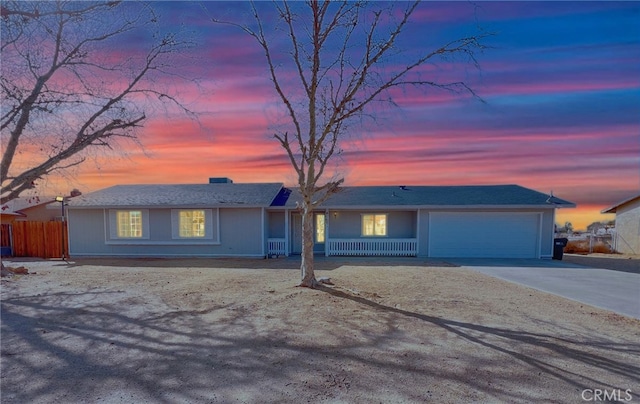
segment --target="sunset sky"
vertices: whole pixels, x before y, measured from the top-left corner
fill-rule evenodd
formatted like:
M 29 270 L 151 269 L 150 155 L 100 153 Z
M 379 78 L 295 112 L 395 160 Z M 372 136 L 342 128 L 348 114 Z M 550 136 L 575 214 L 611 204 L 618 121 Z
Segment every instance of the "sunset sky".
M 640 192 L 640 2 L 506 2 L 468 2 L 422 3 L 401 46 L 416 50 L 473 32 L 478 25 L 496 34 L 483 42 L 491 48 L 478 55 L 480 71 L 468 64 L 444 63 L 433 71 L 443 77 L 461 77 L 485 101 L 440 91 L 408 89 L 392 93 L 397 106 L 388 106 L 377 112 L 377 122 L 366 121 L 345 139 L 337 170 L 345 176 L 345 185 L 438 185 L 517 184 L 555 195 L 579 204 L 577 209 L 559 210 L 556 222 L 571 221 L 577 230 L 594 221 L 613 219 L 614 215 L 599 215 L 600 210 Z M 188 72 L 201 78 L 200 92 L 195 94 L 191 86 L 182 93 L 192 109 L 201 112 L 199 124 L 183 116 L 157 116 L 147 122 L 140 139 L 144 149 L 131 148 L 126 157 L 108 156 L 83 164 L 70 182 L 51 178 L 43 184 L 47 194 L 65 192 L 74 187 L 85 193 L 118 184 L 171 183 L 202 183 L 214 176 L 227 176 L 238 182 L 295 182 L 288 160 L 272 135 L 278 127 L 279 106 L 267 74 L 263 55 L 256 42 L 234 27 L 212 24 L 206 15 L 244 22 L 249 5 L 245 2 L 205 2 L 207 13 L 202 8 L 202 3 L 152 2 L 168 30 L 181 24 L 195 31 L 197 43 Z M 137 42 L 126 43 L 123 47 L 145 47 L 144 37 Z M 259 3 L 265 11 L 270 4 Z

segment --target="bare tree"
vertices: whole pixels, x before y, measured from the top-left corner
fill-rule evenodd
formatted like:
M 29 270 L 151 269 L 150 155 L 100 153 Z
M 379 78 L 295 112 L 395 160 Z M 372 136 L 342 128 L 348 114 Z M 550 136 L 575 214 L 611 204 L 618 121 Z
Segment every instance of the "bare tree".
M 1 187 L 0 204 L 16 198 L 25 190 L 35 187 L 36 181 L 54 172 L 62 172 L 85 161 L 88 151 L 97 147 L 114 148 L 119 139 L 134 139 L 151 111 L 159 106 L 166 108 L 176 107 L 189 113 L 164 83 L 186 78 L 175 78 L 175 56 L 192 45 L 177 33 L 161 34 L 156 25 L 157 17 L 151 8 L 142 3 L 57 1 L 53 2 L 3 2 L 1 6 L 1 31 L 2 73 L 0 81 L 2 100 L 0 119 L 3 152 L 0 170 Z M 145 35 L 154 41 L 141 53 L 134 48 L 140 37 L 135 35 Z
M 567 221 L 566 223 L 565 221 L 564 227 L 567 233 L 569 234 L 573 233 L 573 227 L 572 223 Z
M 266 26 L 268 19 L 261 16 L 255 3 L 251 3 L 255 24 L 249 25 L 215 19 L 216 23 L 229 24 L 240 28 L 256 40 L 264 52 L 270 77 L 278 97 L 286 109 L 290 130 L 273 135 L 285 150 L 296 175 L 301 197 L 302 233 L 301 286 L 312 287 L 317 285 L 313 267 L 314 222 L 313 211 L 337 191 L 345 179 L 330 171 L 330 161 L 341 152 L 339 141 L 349 134 L 352 124 L 375 113 L 375 103 L 393 102 L 389 89 L 411 86 L 436 88 L 458 92 L 474 92 L 462 81 L 438 81 L 421 68 L 442 58 L 449 59 L 458 55 L 477 65 L 474 53 L 484 48 L 480 41 L 486 35 L 481 33 L 457 39 L 428 50 L 422 50 L 411 59 L 399 57 L 397 43 L 419 3 L 374 3 L 375 9 L 364 2 L 309 0 L 303 3 L 274 3 L 277 12 L 276 27 Z M 281 42 L 268 37 L 269 32 L 285 33 L 288 38 L 287 51 L 292 69 L 288 71 L 282 67 L 287 64 L 282 58 Z M 294 80 L 288 77 L 292 70 L 295 76 Z M 398 13 L 397 6 L 405 7 Z

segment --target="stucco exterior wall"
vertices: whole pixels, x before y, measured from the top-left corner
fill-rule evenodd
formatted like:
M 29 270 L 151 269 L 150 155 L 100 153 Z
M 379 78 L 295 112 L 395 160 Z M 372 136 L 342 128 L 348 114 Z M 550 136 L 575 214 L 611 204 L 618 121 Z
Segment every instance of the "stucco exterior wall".
M 37 206 L 26 208 L 21 211 L 23 213 L 28 216 L 24 220 L 33 221 L 42 221 L 44 222 L 59 219 L 62 215 L 60 203 L 56 203 L 55 205 L 49 206 L 45 204 Z
M 236 208 L 232 209 L 220 209 L 220 245 L 212 250 L 212 255 L 229 256 L 264 256 L 266 253 L 264 249 L 266 241 L 263 242 L 263 223 L 262 208 L 256 208 L 246 209 L 242 208 Z
M 621 253 L 628 254 L 640 255 L 640 199 L 631 202 L 617 207 L 616 212 L 615 226 L 616 232 L 616 243 L 617 251 Z
M 69 253 L 71 257 L 78 254 L 99 255 L 108 255 L 110 252 L 110 248 L 105 242 L 105 213 L 103 209 L 90 209 L 85 210 L 68 210 L 68 223 Z

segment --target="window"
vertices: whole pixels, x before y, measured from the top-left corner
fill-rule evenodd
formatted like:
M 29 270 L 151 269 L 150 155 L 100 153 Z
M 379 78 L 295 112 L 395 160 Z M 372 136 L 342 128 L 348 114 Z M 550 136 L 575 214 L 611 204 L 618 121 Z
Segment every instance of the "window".
M 117 211 L 117 238 L 142 238 L 143 234 L 142 228 L 142 211 Z
M 316 214 L 316 224 L 315 228 L 316 238 L 316 243 L 324 243 L 325 241 L 325 215 L 323 214 Z
M 206 234 L 205 225 L 205 214 L 204 210 L 181 210 L 179 213 L 179 237 L 184 238 L 204 238 Z
M 362 236 L 387 236 L 387 214 L 362 214 Z
M 149 213 L 148 209 L 142 209 L 120 210 L 115 209 L 108 211 L 108 217 L 106 217 L 108 230 L 107 229 L 106 239 L 108 244 L 129 244 L 133 243 L 137 244 L 146 242 L 149 238 Z
M 215 244 L 219 243 L 219 214 L 218 209 L 171 209 L 171 238 L 179 243 L 194 244 Z

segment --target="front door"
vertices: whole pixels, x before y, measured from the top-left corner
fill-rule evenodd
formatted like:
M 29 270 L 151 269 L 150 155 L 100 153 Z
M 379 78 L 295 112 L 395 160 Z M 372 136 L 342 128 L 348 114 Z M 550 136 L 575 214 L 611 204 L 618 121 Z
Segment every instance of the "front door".
M 291 222 L 291 235 L 291 254 L 301 254 L 302 250 L 302 218 L 301 214 L 297 213 L 292 213 Z

